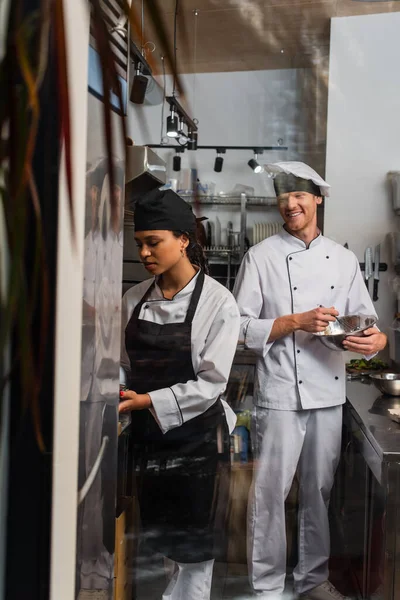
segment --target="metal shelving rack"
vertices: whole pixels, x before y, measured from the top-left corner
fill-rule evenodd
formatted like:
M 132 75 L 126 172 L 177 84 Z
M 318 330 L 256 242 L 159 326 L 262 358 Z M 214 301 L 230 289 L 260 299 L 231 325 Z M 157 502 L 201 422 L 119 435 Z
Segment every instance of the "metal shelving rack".
M 270 209 L 277 208 L 277 201 L 275 197 L 257 196 L 248 196 L 244 193 L 237 195 L 215 196 L 196 196 L 193 194 L 180 194 L 181 197 L 191 204 L 195 204 L 198 206 L 208 205 L 209 206 L 236 206 L 240 207 L 240 222 L 239 245 L 233 246 L 223 246 L 204 248 L 211 264 L 227 264 L 227 282 L 229 288 L 231 277 L 231 268 L 233 264 L 239 265 L 245 253 L 245 244 L 247 221 L 247 208 L 254 207 Z

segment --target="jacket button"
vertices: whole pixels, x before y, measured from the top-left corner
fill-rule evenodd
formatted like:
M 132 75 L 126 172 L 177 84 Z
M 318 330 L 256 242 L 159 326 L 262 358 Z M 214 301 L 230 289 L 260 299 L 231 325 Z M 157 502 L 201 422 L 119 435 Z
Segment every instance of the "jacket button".
M 326 259 L 329 259 L 329 256 L 326 256 Z
M 144 309 L 148 309 L 149 307 L 150 306 L 146 305 L 145 304 Z
M 299 382 L 299 384 L 302 384 L 303 383 L 301 379 Z
M 300 353 L 300 350 L 298 348 L 297 353 Z
M 337 376 L 335 376 L 335 380 L 338 380 L 340 378 Z
M 334 288 L 334 286 L 331 286 L 332 291 Z
M 292 257 L 289 257 L 290 262 L 292 259 Z
M 296 291 L 297 289 L 297 287 L 292 288 Z

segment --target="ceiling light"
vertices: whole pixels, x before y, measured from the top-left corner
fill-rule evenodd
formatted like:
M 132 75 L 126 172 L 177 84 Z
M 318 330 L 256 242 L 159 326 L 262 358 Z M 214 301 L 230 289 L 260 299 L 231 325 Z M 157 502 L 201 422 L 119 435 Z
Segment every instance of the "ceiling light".
M 146 76 L 142 74 L 142 66 L 139 62 L 136 67 L 136 73 L 133 79 L 130 95 L 130 99 L 132 103 L 139 104 L 143 104 L 145 99 L 146 92 L 148 83 L 148 80 Z
M 257 162 L 257 158 L 258 156 L 256 152 L 254 154 L 254 158 L 250 159 L 247 164 L 256 174 L 260 173 L 263 171 L 263 167 Z
M 187 146 L 188 150 L 197 150 L 198 140 L 198 132 L 196 131 L 189 131 L 188 135 L 189 137 L 188 145 Z
M 223 159 L 221 156 L 217 156 L 215 160 L 214 167 L 214 171 L 216 172 L 220 172 L 222 171 L 223 163 Z
M 182 117 L 180 117 L 179 122 L 179 134 L 178 136 L 179 140 L 178 140 L 181 145 L 185 145 L 186 144 L 188 140 L 188 136 L 186 135 L 184 130 L 185 124 L 185 123 Z
M 181 158 L 178 153 L 173 158 L 173 170 L 177 172 L 179 172 L 181 169 Z
M 173 138 L 174 138 L 178 137 L 179 133 L 178 128 L 178 118 L 175 114 L 173 110 L 172 110 L 170 115 L 167 119 L 167 136 Z
M 224 148 L 216 148 L 217 153 L 217 157 L 215 158 L 214 169 L 215 172 L 221 172 L 223 167 L 223 163 L 224 159 L 221 155 L 226 153 L 226 149 Z

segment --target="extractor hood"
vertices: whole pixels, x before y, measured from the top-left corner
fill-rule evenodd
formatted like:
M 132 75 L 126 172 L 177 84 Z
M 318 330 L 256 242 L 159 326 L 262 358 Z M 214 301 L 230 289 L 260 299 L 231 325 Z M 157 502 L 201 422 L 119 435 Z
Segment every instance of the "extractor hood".
M 163 186 L 166 182 L 166 163 L 151 149 L 146 146 L 136 146 L 128 143 L 126 151 L 126 192 L 125 196 L 127 205 L 134 203 L 140 196 L 153 189 Z

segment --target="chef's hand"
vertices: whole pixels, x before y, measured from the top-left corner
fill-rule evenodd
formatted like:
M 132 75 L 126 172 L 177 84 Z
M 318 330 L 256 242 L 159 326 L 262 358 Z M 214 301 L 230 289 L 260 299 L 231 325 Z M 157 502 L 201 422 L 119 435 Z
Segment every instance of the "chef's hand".
M 141 410 L 152 407 L 151 399 L 149 394 L 138 394 L 131 390 L 123 392 L 121 390 L 120 395 L 121 401 L 119 405 L 119 413 L 123 413 L 132 411 L 137 410 Z
M 364 356 L 370 356 L 379 352 L 385 348 L 387 341 L 387 336 L 376 328 L 373 327 L 363 332 L 364 336 L 349 336 L 345 338 L 343 345 L 346 350 L 358 353 Z
M 330 322 L 335 322 L 335 316 L 339 316 L 339 312 L 333 307 L 329 308 L 319 307 L 315 309 L 304 313 L 300 313 L 296 315 L 298 320 L 298 329 L 311 333 L 315 333 L 324 331 Z

